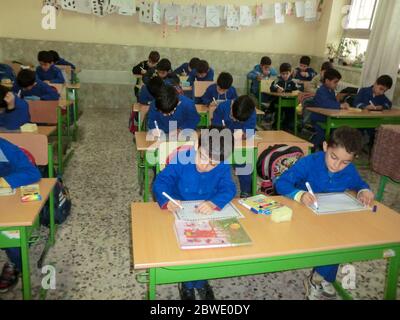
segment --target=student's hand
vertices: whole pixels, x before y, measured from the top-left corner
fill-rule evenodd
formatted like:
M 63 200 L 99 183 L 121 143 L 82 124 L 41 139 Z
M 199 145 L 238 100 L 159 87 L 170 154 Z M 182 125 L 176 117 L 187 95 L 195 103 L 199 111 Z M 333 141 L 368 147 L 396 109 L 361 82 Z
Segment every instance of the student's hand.
M 8 92 L 4 98 L 4 100 L 7 104 L 8 107 L 6 108 L 9 110 L 13 110 L 15 107 L 15 97 L 13 93 L 12 92 Z
M 43 82 L 50 85 L 51 82 L 48 80 L 46 80 L 44 81 Z
M 277 88 L 277 92 L 280 93 L 284 93 L 284 89 L 280 88 Z
M 209 215 L 213 213 L 215 211 L 216 205 L 214 204 L 210 201 L 204 201 L 196 208 L 196 212 L 202 214 Z
M 369 207 L 371 206 L 373 201 L 374 201 L 374 193 L 369 190 L 364 190 L 358 194 L 358 199 L 364 206 Z
M 305 71 L 301 72 L 301 76 L 304 77 L 308 77 L 309 76 L 308 72 L 303 72 Z
M 170 200 L 167 204 L 167 210 L 173 213 L 177 212 L 177 211 L 181 210 L 179 206 L 178 206 L 174 203 L 171 201 Z M 177 203 L 181 204 L 181 202 L 176 200 Z
M 260 81 L 264 79 L 265 78 L 261 75 L 257 75 L 257 79 L 256 77 L 257 81 Z
M 306 192 L 302 195 L 301 200 L 301 202 L 307 206 L 312 206 L 316 202 L 316 198 L 311 193 L 307 192 Z
M 148 72 L 146 70 L 142 69 L 141 70 L 141 75 L 144 75 Z
M 218 105 L 219 104 L 215 101 L 212 101 L 209 106 L 211 108 L 216 108 Z
M 382 106 L 368 105 L 366 109 L 370 111 L 379 111 L 383 110 L 383 107 Z
M 340 106 L 340 108 L 344 110 L 348 110 L 350 107 L 350 106 L 346 101 L 344 104 L 343 102 Z
M 10 186 L 4 178 L 0 178 L 0 188 L 10 188 Z

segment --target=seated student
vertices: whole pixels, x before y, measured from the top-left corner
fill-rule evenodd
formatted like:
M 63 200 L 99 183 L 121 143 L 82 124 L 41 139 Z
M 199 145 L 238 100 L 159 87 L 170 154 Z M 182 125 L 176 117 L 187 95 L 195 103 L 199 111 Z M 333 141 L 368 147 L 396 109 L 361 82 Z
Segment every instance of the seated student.
M 347 127 L 341 127 L 335 131 L 328 142 L 324 142 L 323 147 L 324 152 L 318 152 L 301 159 L 289 169 L 276 181 L 275 186 L 278 193 L 308 206 L 312 206 L 316 199 L 313 195 L 308 192 L 305 183 L 308 181 L 314 193 L 344 192 L 350 190 L 357 192 L 357 197 L 364 205 L 369 206 L 373 203 L 374 196 L 367 183 L 363 181 L 352 162 L 357 154 L 361 151 L 362 145 L 361 141 L 362 139 L 360 132 L 355 129 Z M 336 274 L 338 269 L 338 265 L 329 265 L 331 266 L 316 267 L 305 281 L 307 291 L 306 295 L 308 299 L 312 300 L 326 298 L 335 298 L 336 292 L 332 284 L 336 279 Z
M 48 51 L 51 53 L 53 57 L 53 61 L 56 66 L 58 65 L 61 66 L 70 66 L 72 70 L 74 70 L 76 69 L 75 65 L 60 57 L 57 51 L 52 50 Z
M 46 51 L 40 51 L 38 55 L 38 60 L 40 65 L 36 69 L 36 74 L 38 79 L 44 82 L 51 83 L 55 83 L 64 84 L 65 80 L 63 75 L 60 69 L 55 66 L 53 60 L 53 56 L 50 52 Z
M 354 107 L 374 111 L 378 111 L 391 109 L 393 103 L 386 97 L 385 92 L 391 89 L 393 84 L 393 79 L 388 75 L 383 75 L 378 78 L 373 86 L 360 89 L 354 101 Z
M 335 90 L 337 88 L 338 84 L 342 77 L 338 71 L 334 69 L 330 69 L 325 71 L 324 78 L 324 82 L 322 86 L 318 89 L 314 98 L 313 106 L 320 108 L 335 109 L 337 110 L 342 109 L 348 109 L 349 107 L 348 103 L 341 103 L 337 100 Z M 313 138 L 312 141 L 316 149 L 320 147 L 325 138 L 325 130 L 321 128 L 318 124 L 318 122 L 326 122 L 326 117 L 312 112 L 311 121 L 313 125 L 314 129 L 316 133 Z
M 5 87 L 0 85 L 0 128 L 3 128 L 7 130 L 19 130 L 21 126 L 25 124 L 30 122 L 30 118 L 29 109 L 28 103 L 24 100 L 17 97 Z
M 154 76 L 156 77 L 151 78 L 147 84 L 142 86 L 142 87 L 139 94 L 138 102 L 145 105 L 149 104 L 154 101 L 159 91 L 164 84 L 164 81 L 158 76 Z
M 299 67 L 297 67 L 294 71 L 293 78 L 302 81 L 311 81 L 317 74 L 314 69 L 310 67 L 311 62 L 311 58 L 307 56 L 303 56 L 302 58 L 301 56 Z
M 213 115 L 212 124 L 216 126 L 223 126 L 233 131 L 238 130 L 242 130 L 244 139 L 254 136 L 256 125 L 256 107 L 254 99 L 248 95 L 244 95 L 235 100 L 229 100 L 218 105 Z M 238 174 L 241 192 L 240 196 L 243 198 L 249 197 L 252 191 L 251 174 Z M 246 165 L 238 165 L 237 168 L 242 168 Z
M 60 96 L 56 89 L 36 78 L 36 73 L 31 70 L 26 69 L 20 71 L 17 77 L 17 80 L 12 89 L 15 94 L 21 98 L 27 100 L 32 99 L 48 101 L 53 100 L 59 100 Z
M 232 85 L 233 83 L 233 78 L 231 74 L 226 72 L 222 72 L 218 77 L 216 84 L 213 84 L 208 87 L 204 94 L 200 99 L 200 104 L 210 105 L 210 104 L 216 107 L 219 102 L 229 100 L 234 100 L 238 98 L 236 90 Z
M 0 138 L 0 187 L 7 188 L 18 188 L 22 186 L 32 184 L 38 182 L 41 178 L 39 170 L 32 164 L 24 153 L 16 146 L 4 139 Z M 5 250 L 10 262 L 6 262 L 0 276 L 0 293 L 5 293 L 17 284 L 22 267 L 21 253 L 19 248 L 9 248 Z
M 214 71 L 211 67 L 210 69 L 208 62 L 205 60 L 200 60 L 197 64 L 197 65 L 196 69 L 193 69 L 190 73 L 187 81 L 189 82 L 191 86 L 193 85 L 194 81 L 214 81 Z
M 148 124 L 147 128 L 150 130 L 156 130 L 158 125 L 159 130 L 164 132 L 166 134 L 170 134 L 170 126 L 172 131 L 188 129 L 195 130 L 200 120 L 200 117 L 195 107 L 194 101 L 190 99 L 178 94 L 175 88 L 167 85 L 164 85 L 160 90 L 158 95 L 155 100 L 151 103 L 148 115 Z
M 146 74 L 143 75 L 143 80 L 144 84 L 147 84 L 150 79 L 154 76 L 156 75 L 162 79 L 166 85 L 175 86 L 179 86 L 180 82 L 179 78 L 176 74 L 172 72 L 172 69 L 170 60 L 164 58 L 159 61 L 157 65 L 153 68 L 149 68 Z
M 194 69 L 196 69 L 197 65 L 200 60 L 199 58 L 195 57 L 191 59 L 189 63 L 183 63 L 181 66 L 174 70 L 174 73 L 178 75 L 186 76 L 190 74 L 190 72 Z
M 270 77 L 274 77 L 278 76 L 278 74 L 276 70 L 271 66 L 272 62 L 271 58 L 270 58 L 266 56 L 262 57 L 259 65 L 256 65 L 252 71 L 248 73 L 247 78 L 248 79 L 252 80 L 250 92 L 257 97 L 258 97 L 259 91 L 260 81 L 264 79 L 269 79 Z
M 5 80 L 9 80 L 12 82 L 14 82 L 16 77 L 14 71 L 11 66 L 10 66 L 6 64 L 0 63 L 0 81 Z
M 164 169 L 157 176 L 153 185 L 153 191 L 156 199 L 161 208 L 175 213 L 179 208 L 172 202 L 167 199 L 163 194 L 164 192 L 174 199 L 179 201 L 199 200 L 203 201 L 197 209 L 200 214 L 210 214 L 215 210 L 223 209 L 236 195 L 236 187 L 232 179 L 231 170 L 230 165 L 225 161 L 229 158 L 233 148 L 232 137 L 222 133 L 222 128 L 217 128 L 211 127 L 209 136 L 206 138 L 200 136 L 198 149 L 192 148 L 177 154 Z M 200 281 L 184 282 L 179 287 L 180 295 L 182 300 L 196 300 L 195 289 L 196 289 L 201 300 L 215 300 L 213 291 L 208 281 Z M 185 161 L 180 161 L 184 157 Z
M 323 78 L 326 71 L 326 70 L 334 68 L 331 62 L 327 61 L 322 64 L 320 74 L 317 74 L 311 81 L 308 86 L 305 87 L 305 91 L 311 93 L 316 93 L 317 89 L 321 86 L 323 85 Z
M 133 67 L 132 71 L 133 75 L 140 75 L 142 76 L 147 73 L 147 72 L 150 68 L 154 68 L 156 66 L 160 59 L 160 54 L 156 51 L 151 51 L 147 60 L 141 62 L 137 65 Z M 134 88 L 136 98 L 138 98 L 139 94 L 139 88 L 135 86 L 135 90 Z M 138 77 L 136 85 L 140 84 L 141 78 L 140 80 Z

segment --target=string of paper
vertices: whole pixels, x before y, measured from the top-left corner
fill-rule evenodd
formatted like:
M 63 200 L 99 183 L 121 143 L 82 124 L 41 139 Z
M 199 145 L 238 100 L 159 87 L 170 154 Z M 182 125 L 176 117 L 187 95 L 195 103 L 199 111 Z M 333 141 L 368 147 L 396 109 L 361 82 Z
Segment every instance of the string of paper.
M 72 11 L 84 14 L 92 14 L 101 17 L 112 14 L 116 14 L 132 16 L 138 13 L 138 18 L 141 23 L 156 24 L 160 25 L 165 29 L 169 26 L 173 26 L 177 32 L 181 27 L 210 28 L 224 27 L 228 30 L 239 30 L 243 27 L 248 27 L 260 24 L 264 20 L 274 20 L 276 24 L 281 24 L 285 23 L 285 17 L 291 16 L 302 19 L 307 22 L 317 21 L 321 18 L 323 0 L 303 0 L 258 4 L 253 6 L 243 5 L 238 6 L 228 5 L 201 5 L 195 3 L 191 5 L 166 4 L 162 3 L 158 0 L 43 0 L 44 5 L 49 5 L 54 6 L 58 9 Z M 162 30 L 165 35 L 167 30 Z

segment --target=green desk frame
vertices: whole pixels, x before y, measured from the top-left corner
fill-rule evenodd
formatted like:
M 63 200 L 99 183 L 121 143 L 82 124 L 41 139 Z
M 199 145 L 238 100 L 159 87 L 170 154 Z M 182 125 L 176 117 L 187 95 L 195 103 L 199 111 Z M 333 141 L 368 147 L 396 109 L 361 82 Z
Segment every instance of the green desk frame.
M 281 125 L 282 109 L 293 109 L 294 113 L 294 133 L 297 137 L 298 131 L 297 126 L 298 118 L 297 111 L 296 111 L 298 104 L 298 96 L 289 96 L 287 97 L 279 97 L 278 103 L 277 106 L 278 110 L 277 111 L 277 131 L 281 130 Z
M 388 182 L 390 182 L 397 185 L 400 185 L 400 181 L 396 181 L 387 176 L 381 176 L 379 184 L 378 191 L 376 197 L 377 201 L 381 202 L 383 200 L 383 196 L 385 188 Z
M 311 268 L 317 266 L 347 263 L 370 260 L 376 260 L 384 258 L 388 258 L 388 267 L 386 279 L 386 285 L 384 298 L 392 300 L 396 299 L 397 287 L 397 282 L 399 274 L 400 262 L 400 243 L 391 244 L 357 247 L 345 249 L 280 256 L 276 257 L 203 264 L 169 267 L 150 268 L 148 273 L 138 275 L 137 280 L 140 282 L 148 282 L 148 297 L 153 301 L 156 297 L 156 285 L 168 284 L 208 279 L 215 279 L 244 276 L 275 272 L 279 272 L 298 269 Z M 341 286 L 337 281 L 334 285 L 340 296 L 346 299 L 353 299 Z

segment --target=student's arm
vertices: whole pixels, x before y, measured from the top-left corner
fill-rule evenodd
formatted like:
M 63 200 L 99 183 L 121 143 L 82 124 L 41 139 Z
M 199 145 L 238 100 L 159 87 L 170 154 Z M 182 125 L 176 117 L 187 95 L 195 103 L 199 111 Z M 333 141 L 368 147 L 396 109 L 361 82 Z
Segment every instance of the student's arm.
M 214 70 L 211 68 L 210 67 L 207 77 L 207 81 L 214 81 Z
M 253 70 L 248 73 L 247 78 L 252 80 L 256 80 L 258 75 L 259 75 L 259 72 L 254 68 Z
M 218 126 L 222 126 L 222 120 L 224 120 L 224 116 L 223 111 L 220 104 L 216 109 L 213 114 L 212 125 Z
M 236 88 L 232 86 L 231 89 L 231 97 L 229 97 L 229 99 L 236 100 L 238 97 L 237 93 Z
M 256 122 L 256 111 L 254 111 L 252 115 L 250 117 L 244 124 L 243 128 L 245 135 L 246 133 L 246 138 L 249 138 L 255 134 Z
M 60 94 L 54 89 L 50 86 L 46 84 L 45 85 L 43 88 L 44 92 L 40 95 L 41 100 L 46 101 L 59 100 L 60 96 Z
M 349 175 L 351 175 L 351 184 L 348 189 L 358 192 L 362 190 L 370 190 L 370 188 L 368 184 L 362 179 L 357 170 L 353 164 L 351 164 L 351 168 Z
M 149 68 L 145 74 L 144 74 L 142 78 L 143 82 L 145 85 L 148 84 L 148 83 L 155 73 L 156 72 L 155 68 Z
M 209 105 L 212 101 L 213 103 L 213 97 L 211 87 L 213 86 L 209 86 L 206 90 L 204 94 L 200 99 L 202 104 Z
M 225 169 L 221 170 L 221 175 L 218 182 L 217 189 L 212 198 L 207 200 L 210 201 L 214 204 L 220 209 L 222 209 L 235 197 L 236 193 L 236 187 L 232 179 L 232 175 L 230 166 L 225 165 Z
M 366 91 L 365 88 L 361 88 L 355 98 L 353 104 L 354 107 L 363 109 L 367 107 L 370 104 L 369 101 L 367 93 L 367 89 Z
M 149 92 L 146 85 L 143 85 L 141 89 L 140 89 L 138 101 L 140 104 L 144 104 L 146 105 L 154 99 Z
M 32 164 L 26 156 L 17 146 L 9 144 L 4 152 L 6 157 L 11 165 L 11 173 L 6 176 L 2 177 L 9 184 L 11 188 L 17 188 L 26 185 L 32 184 L 38 182 L 41 178 L 39 170 Z
M 154 101 L 153 103 L 150 107 L 149 111 L 147 115 L 147 126 L 148 130 L 151 130 L 156 129 L 155 125 L 155 121 L 157 121 L 157 112 L 154 105 Z
M 193 86 L 195 79 L 196 75 L 196 71 L 194 68 L 190 73 L 187 80 L 190 84 L 192 86 Z
M 185 67 L 185 63 L 183 64 L 173 71 L 175 74 L 180 75 L 184 73 Z
M 145 69 L 146 69 L 146 65 L 145 61 L 140 62 L 138 65 L 137 65 L 133 67 L 132 72 L 135 75 L 142 75 L 142 68 Z
M 275 81 L 271 83 L 270 90 L 272 92 L 278 92 L 278 86 L 279 80 L 275 80 Z
M 289 169 L 280 176 L 275 182 L 275 187 L 278 194 L 283 195 L 291 199 L 295 199 L 298 194 L 304 191 L 296 187 L 300 184 L 304 184 L 306 181 L 308 168 L 307 163 L 310 161 L 308 157 L 305 157 L 300 159 Z
M 392 103 L 385 95 L 384 97 L 384 102 L 382 106 L 384 110 L 390 110 L 392 107 Z
M 184 124 L 179 128 L 177 129 L 190 129 L 195 130 L 200 121 L 200 115 L 199 115 L 195 106 L 195 104 L 192 100 L 190 104 L 184 106 L 185 110 L 185 117 Z
M 309 68 L 308 72 L 309 76 L 308 76 L 307 80 L 310 81 L 317 75 L 317 73 L 313 68 Z
M 334 109 L 338 109 L 338 111 L 341 107 L 341 104 L 335 99 L 337 98 L 333 98 L 333 95 L 330 95 L 328 91 L 322 87 L 317 91 L 315 98 L 314 99 L 314 105 L 317 107 L 321 108 Z
M 18 130 L 23 125 L 30 122 L 29 108 L 28 104 L 25 100 L 15 97 L 14 106 L 14 108 L 3 114 L 4 127 L 8 130 Z
M 161 194 L 165 192 L 171 196 L 171 190 L 175 190 L 177 187 L 177 183 L 180 176 L 178 168 L 181 165 L 177 162 L 178 158 L 170 162 L 173 163 L 168 165 L 157 175 L 153 185 L 153 192 L 156 200 L 161 208 L 165 208 L 169 200 Z M 180 200 L 179 198 L 175 200 Z
M 55 78 L 51 80 L 52 83 L 59 84 L 64 84 L 65 82 L 64 76 L 63 75 L 61 71 L 61 70 L 56 67 L 56 71 Z

